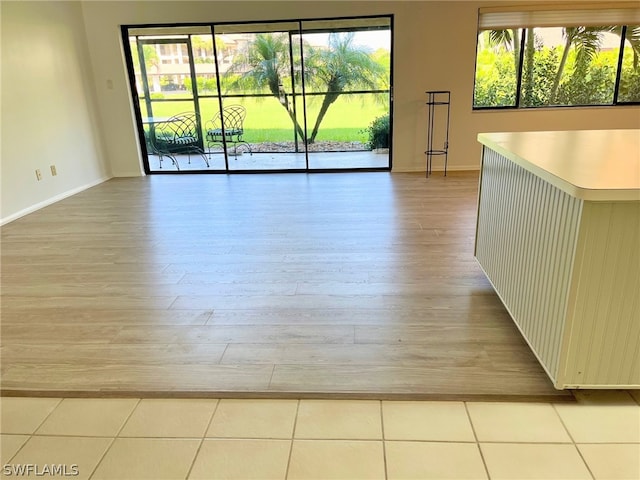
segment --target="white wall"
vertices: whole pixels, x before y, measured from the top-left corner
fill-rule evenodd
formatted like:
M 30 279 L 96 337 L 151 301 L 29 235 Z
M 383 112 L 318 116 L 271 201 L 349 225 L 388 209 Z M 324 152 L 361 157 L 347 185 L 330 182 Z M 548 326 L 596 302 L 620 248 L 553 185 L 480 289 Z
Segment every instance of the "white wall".
M 96 115 L 95 88 L 90 68 L 81 5 L 77 2 L 1 2 L 2 101 L 1 110 L 1 222 L 5 223 L 29 212 L 110 178 L 110 169 L 103 155 Z M 44 178 L 37 182 L 35 169 L 41 169 Z M 58 174 L 55 178 L 51 175 L 50 165 L 56 165 Z
M 250 2 L 240 1 L 219 2 L 157 1 L 122 2 L 114 1 L 90 1 L 82 3 L 101 116 L 107 138 L 119 140 L 107 142 L 106 149 L 115 176 L 140 175 L 140 157 L 126 72 L 123 60 L 119 25 L 130 24 L 266 20 L 387 14 L 395 14 L 395 42 L 394 171 L 424 171 L 426 138 L 426 90 L 452 90 L 452 101 L 449 166 L 453 169 L 478 168 L 480 151 L 476 138 L 478 132 L 495 131 L 630 128 L 640 128 L 640 107 L 616 107 L 543 109 L 528 111 L 472 112 L 472 100 L 476 37 L 477 8 L 492 2 L 422 1 L 319 2 L 309 1 Z M 111 81 L 114 89 L 107 87 Z M 434 168 L 439 166 L 436 158 Z

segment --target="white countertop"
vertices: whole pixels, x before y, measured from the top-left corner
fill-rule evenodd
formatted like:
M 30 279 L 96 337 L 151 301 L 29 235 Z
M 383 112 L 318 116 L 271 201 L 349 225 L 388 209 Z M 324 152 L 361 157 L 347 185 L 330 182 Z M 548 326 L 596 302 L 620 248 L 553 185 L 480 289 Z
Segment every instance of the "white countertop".
M 482 133 L 478 135 L 478 141 L 574 197 L 592 201 L 640 201 L 640 129 L 630 129 L 628 130 L 594 130 L 494 133 Z

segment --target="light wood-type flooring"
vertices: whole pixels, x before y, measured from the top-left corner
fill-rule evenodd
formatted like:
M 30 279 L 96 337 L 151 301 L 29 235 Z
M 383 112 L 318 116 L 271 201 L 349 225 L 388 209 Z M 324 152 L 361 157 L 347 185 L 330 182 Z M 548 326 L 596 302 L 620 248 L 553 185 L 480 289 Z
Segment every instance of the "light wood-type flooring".
M 2 228 L 1 383 L 4 395 L 124 396 L 307 397 L 474 399 L 508 397 L 512 399 L 562 399 L 571 395 L 555 391 L 473 257 L 478 173 L 451 173 L 445 178 L 440 172 L 427 179 L 421 174 L 372 173 L 154 176 L 114 179 L 10 223 Z

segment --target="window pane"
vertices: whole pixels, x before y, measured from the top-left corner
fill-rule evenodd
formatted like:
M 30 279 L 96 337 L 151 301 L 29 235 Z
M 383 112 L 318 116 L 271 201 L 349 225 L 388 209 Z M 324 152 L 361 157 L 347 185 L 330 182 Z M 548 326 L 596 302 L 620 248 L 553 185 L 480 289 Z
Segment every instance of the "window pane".
M 307 75 L 306 79 L 306 92 L 336 92 L 339 96 L 342 92 L 355 91 L 386 90 L 389 86 L 391 37 L 389 28 L 381 28 L 361 30 L 349 26 L 351 21 L 336 22 L 342 30 L 317 31 L 317 23 L 326 25 L 327 21 L 304 21 L 302 25 L 305 68 Z
M 379 117 L 388 117 L 389 105 L 389 96 L 385 94 L 366 93 L 368 94 L 344 94 L 339 97 L 328 110 L 322 120 L 322 124 L 313 143 L 309 144 L 309 150 L 313 152 L 322 151 L 348 151 L 369 150 L 373 148 L 388 148 L 388 144 L 383 146 L 368 146 L 369 137 L 367 128 Z M 307 114 L 309 129 L 312 130 L 318 119 L 319 113 L 323 105 L 323 95 L 309 95 L 307 101 Z
M 640 102 L 640 61 L 638 57 L 640 53 L 640 26 L 628 26 L 625 38 L 623 61 L 618 98 L 618 102 Z M 633 46 L 635 44 L 637 53 L 635 56 Z
M 613 104 L 613 98 L 620 39 L 616 34 L 612 33 L 613 27 L 572 27 L 564 28 L 554 27 L 528 29 L 525 49 L 522 79 L 521 106 L 530 107 L 552 105 L 592 105 Z
M 520 59 L 520 42 L 522 29 L 512 29 L 510 30 L 496 30 L 480 32 L 478 36 L 474 97 L 474 107 L 484 107 L 515 106 L 518 66 Z
M 196 111 L 192 100 L 178 101 L 165 101 L 161 100 L 157 101 L 152 100 L 149 105 L 152 116 L 142 118 L 145 138 L 147 139 L 147 148 L 149 167 L 151 171 L 157 171 L 178 170 L 177 166 L 168 157 L 162 158 L 157 154 L 150 139 L 154 138 L 158 138 L 158 126 L 171 117 L 183 113 L 188 113 Z M 181 169 L 190 169 L 201 170 L 205 169 L 206 165 L 202 158 L 194 157 L 193 163 L 190 157 L 180 154 L 178 161 Z
M 279 99 L 283 89 L 290 94 L 291 76 L 291 65 L 290 50 L 292 38 L 298 31 L 298 22 L 280 22 L 265 24 L 244 24 L 215 26 L 215 38 L 218 55 L 218 64 L 222 95 L 232 95 L 267 94 Z
M 217 87 L 215 61 L 213 46 L 213 37 L 210 35 L 195 35 L 191 36 L 191 40 L 198 94 L 199 96 L 208 95 L 217 95 Z M 222 44 L 217 45 L 220 55 L 222 48 Z M 184 80 L 190 84 L 191 79 L 189 78 Z

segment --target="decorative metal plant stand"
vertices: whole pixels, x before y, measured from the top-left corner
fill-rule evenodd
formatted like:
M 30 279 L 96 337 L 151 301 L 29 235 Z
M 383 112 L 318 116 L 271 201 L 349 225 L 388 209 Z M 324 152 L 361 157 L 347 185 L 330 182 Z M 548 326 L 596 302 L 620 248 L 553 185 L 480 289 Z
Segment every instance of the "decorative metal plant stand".
M 449 131 L 450 99 L 451 95 L 450 91 L 427 91 L 428 99 L 426 104 L 428 107 L 428 128 L 427 149 L 424 153 L 427 155 L 426 164 L 426 176 L 429 177 L 432 172 L 432 161 L 434 156 L 444 155 L 444 176 L 446 176 L 447 168 L 449 141 Z M 443 110 L 446 105 L 446 118 L 442 118 L 436 124 L 436 107 L 441 107 L 440 110 Z M 442 148 L 437 148 L 436 145 L 443 144 Z M 444 112 L 440 113 L 441 117 Z M 442 143 L 437 142 L 442 141 Z

